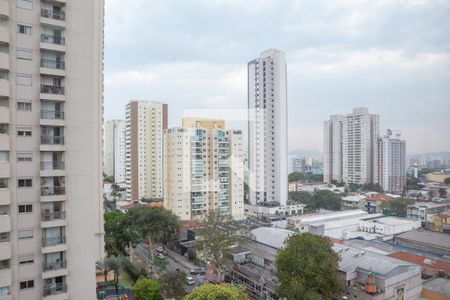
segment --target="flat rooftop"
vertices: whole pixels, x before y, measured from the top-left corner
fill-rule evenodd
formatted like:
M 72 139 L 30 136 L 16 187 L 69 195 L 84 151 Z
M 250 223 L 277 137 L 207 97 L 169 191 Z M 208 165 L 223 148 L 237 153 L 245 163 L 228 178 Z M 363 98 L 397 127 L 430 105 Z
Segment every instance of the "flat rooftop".
M 372 222 L 375 223 L 388 225 L 395 226 L 412 223 L 417 223 L 417 221 L 404 218 L 387 216 L 389 217 L 379 217 L 371 219 L 367 219 L 364 221 L 368 222 Z
M 443 233 L 430 231 L 421 229 L 416 229 L 399 234 L 394 238 L 398 238 L 406 240 L 423 244 L 427 244 L 432 246 L 439 247 L 447 249 L 450 249 L 450 234 Z
M 424 289 L 427 289 L 446 296 L 450 298 L 450 279 L 442 278 L 433 278 L 435 279 L 428 280 L 423 282 L 422 285 Z

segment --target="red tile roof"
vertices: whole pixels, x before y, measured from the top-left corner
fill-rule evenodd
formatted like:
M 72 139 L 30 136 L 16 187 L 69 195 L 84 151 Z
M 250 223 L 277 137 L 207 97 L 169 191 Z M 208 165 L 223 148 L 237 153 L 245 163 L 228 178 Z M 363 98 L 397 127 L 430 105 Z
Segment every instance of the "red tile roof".
M 408 252 L 406 251 L 402 251 L 390 254 L 389 255 L 389 256 L 395 258 L 413 263 L 418 264 L 425 268 L 436 270 L 436 271 L 441 270 L 447 273 L 448 274 L 450 274 L 450 263 L 440 260 L 433 258 L 431 258 L 417 254 Z
M 142 203 L 136 202 L 138 203 L 132 203 L 121 206 L 120 209 L 127 210 L 135 207 L 136 206 L 141 206 L 158 207 L 163 207 L 163 202 L 158 202 Z

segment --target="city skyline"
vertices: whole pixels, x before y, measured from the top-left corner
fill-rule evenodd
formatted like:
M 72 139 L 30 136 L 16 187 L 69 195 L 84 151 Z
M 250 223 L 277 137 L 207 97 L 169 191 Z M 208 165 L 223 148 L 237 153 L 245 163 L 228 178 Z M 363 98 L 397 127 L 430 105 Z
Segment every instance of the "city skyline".
M 445 42 L 447 20 L 438 17 L 450 10 L 449 3 L 424 1 L 361 3 L 350 1 L 329 6 L 326 10 L 320 9 L 325 3 L 288 2 L 282 7 L 271 1 L 264 1 L 257 8 L 239 1 L 221 2 L 213 1 L 203 4 L 197 2 L 185 3 L 172 2 L 156 3 L 151 12 L 144 11 L 145 2 L 139 1 L 123 4 L 119 1 L 109 1 L 106 6 L 105 119 L 123 118 L 124 105 L 132 99 L 148 99 L 166 102 L 170 107 L 169 126 L 179 126 L 183 108 L 244 108 L 246 104 L 246 62 L 264 49 L 275 48 L 285 51 L 288 65 L 289 150 L 304 149 L 322 149 L 322 121 L 332 114 L 341 114 L 354 108 L 363 106 L 380 115 L 383 133 L 387 128 L 401 131 L 408 144 L 407 154 L 450 150 L 450 140 L 441 137 L 450 135 L 450 122 L 445 114 L 450 108 L 448 99 L 450 55 Z M 236 22 L 227 26 L 212 24 L 212 20 L 225 21 L 231 14 Z M 272 19 L 278 13 L 286 17 L 262 26 L 265 18 Z M 137 30 L 138 24 L 147 24 L 150 29 L 144 32 Z M 124 47 L 130 50 L 130 55 L 123 56 Z M 212 26 L 194 26 L 207 23 Z M 192 13 L 198 21 L 191 20 Z M 266 32 L 269 37 L 258 32 Z

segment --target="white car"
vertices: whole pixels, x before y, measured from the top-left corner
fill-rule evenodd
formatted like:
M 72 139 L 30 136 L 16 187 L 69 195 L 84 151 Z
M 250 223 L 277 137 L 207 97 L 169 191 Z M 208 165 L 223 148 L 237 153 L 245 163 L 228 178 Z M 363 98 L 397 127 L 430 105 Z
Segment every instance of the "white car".
M 186 279 L 186 284 L 189 285 L 194 285 L 196 281 L 195 280 L 193 277 L 189 276 L 187 276 Z

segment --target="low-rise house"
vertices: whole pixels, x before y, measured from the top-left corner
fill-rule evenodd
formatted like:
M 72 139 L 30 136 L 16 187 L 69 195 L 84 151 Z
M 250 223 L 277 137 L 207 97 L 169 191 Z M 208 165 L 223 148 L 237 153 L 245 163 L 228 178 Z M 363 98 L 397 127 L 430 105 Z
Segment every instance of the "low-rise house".
M 351 195 L 342 198 L 342 209 L 345 210 L 362 209 L 364 206 L 364 201 L 366 197 L 365 195 Z
M 435 277 L 443 273 L 448 276 L 450 276 L 450 263 L 446 261 L 438 259 L 434 257 L 426 256 L 404 250 L 389 254 L 389 256 L 395 258 L 419 265 L 422 267 L 422 277 L 426 278 Z
M 419 221 L 411 220 L 403 218 L 395 217 L 381 217 L 377 218 L 374 218 L 362 220 L 359 223 L 359 230 L 370 233 L 378 234 L 384 236 L 391 236 L 411 230 L 421 228 L 421 222 Z
M 447 210 L 440 213 L 435 214 L 428 218 L 426 225 L 427 229 L 438 232 L 442 232 L 445 233 L 450 234 L 450 210 Z
M 392 200 L 394 198 L 392 195 L 373 193 L 371 193 L 364 201 L 364 206 L 365 210 L 369 213 L 381 213 L 381 205 L 383 202 Z
M 423 226 L 425 226 L 426 222 L 431 219 L 431 216 L 435 214 L 440 213 L 444 211 L 449 207 L 448 203 L 428 202 L 417 202 L 414 204 L 407 206 L 407 219 L 417 220 L 421 221 Z

